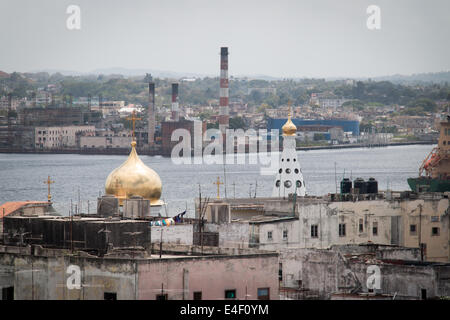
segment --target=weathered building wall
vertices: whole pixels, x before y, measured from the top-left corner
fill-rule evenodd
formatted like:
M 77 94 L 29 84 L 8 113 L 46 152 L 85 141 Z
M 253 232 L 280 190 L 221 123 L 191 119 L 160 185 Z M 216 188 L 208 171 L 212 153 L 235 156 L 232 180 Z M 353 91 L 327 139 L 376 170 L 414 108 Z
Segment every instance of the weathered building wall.
M 299 233 L 300 247 L 322 248 L 326 248 L 335 243 L 338 242 L 338 217 L 339 211 L 327 205 L 328 203 L 320 202 L 318 203 L 312 203 L 300 204 L 298 210 L 299 214 L 300 228 Z M 317 235 L 313 236 L 311 228 L 313 225 L 317 227 Z
M 66 255 L 62 256 L 43 256 L 29 255 L 22 251 L 22 254 L 12 253 L 0 253 L 0 267 L 2 271 L 0 278 L 0 287 L 14 287 L 14 299 L 19 300 L 104 300 L 104 292 L 112 292 L 117 294 L 117 299 L 134 299 L 136 290 L 135 264 L 129 260 L 117 259 L 105 259 L 78 257 Z M 75 265 L 79 267 L 81 272 L 81 288 L 68 290 L 67 281 L 71 274 L 67 272 L 70 265 Z
M 208 204 L 205 211 L 205 218 L 208 222 L 215 223 L 228 223 L 231 221 L 230 216 L 230 205 L 219 200 L 215 200 L 214 202 L 208 203 Z
M 299 230 L 301 229 L 300 224 L 302 223 L 297 219 L 290 219 L 286 221 L 281 221 L 266 223 L 252 223 L 252 225 L 258 225 L 257 232 L 259 232 L 258 239 L 259 237 L 259 244 L 256 246 L 260 249 L 267 250 L 282 250 L 286 248 L 293 247 L 297 247 L 301 246 L 300 234 Z M 287 237 L 283 237 L 287 233 Z
M 4 219 L 4 242 L 7 244 L 41 244 L 53 247 L 68 248 L 76 248 L 106 252 L 110 247 L 117 248 L 133 247 L 137 246 L 145 248 L 149 243 L 151 235 L 149 225 L 147 221 L 139 220 L 113 220 L 98 218 L 75 218 L 71 219 L 67 217 L 35 217 L 9 216 Z
M 339 285 L 340 277 L 336 276 L 339 274 L 345 275 L 342 264 L 339 263 L 339 255 L 335 252 L 323 250 L 320 253 L 313 249 L 291 249 L 280 252 L 280 262 L 282 266 L 282 280 L 281 287 L 289 287 L 308 291 L 308 297 L 326 299 L 332 292 L 337 292 L 339 287 L 350 286 L 355 286 L 355 281 L 348 277 L 343 276 Z
M 392 217 L 396 217 L 401 215 L 398 203 L 381 200 L 371 200 L 369 201 L 361 201 L 353 202 L 349 201 L 343 202 L 330 202 L 329 207 L 337 211 L 339 217 L 337 225 L 333 226 L 339 232 L 339 224 L 345 224 L 346 228 L 346 235 L 336 237 L 337 243 L 343 244 L 348 243 L 362 243 L 373 242 L 379 244 L 392 244 Z M 377 228 L 377 233 L 374 232 L 374 227 Z M 359 228 L 362 223 L 362 229 Z
M 378 259 L 401 260 L 414 261 L 420 261 L 420 252 L 419 248 L 410 248 L 393 246 L 389 245 L 369 244 L 348 244 L 346 245 L 333 245 L 330 249 L 345 255 L 373 254 Z
M 309 297 L 325 299 L 329 299 L 332 293 L 368 292 L 367 281 L 372 274 L 368 269 L 369 266 L 378 266 L 380 271 L 380 289 L 375 289 L 376 293 L 395 295 L 399 299 L 420 299 L 422 295 L 422 290 L 426 290 L 427 298 L 450 295 L 450 282 L 448 276 L 450 272 L 450 265 L 443 266 L 428 264 L 393 262 L 378 259 L 374 254 L 367 254 L 361 253 L 345 254 L 337 250 L 297 249 L 280 251 L 280 261 L 282 265 L 282 287 L 295 288 L 308 293 Z M 418 252 L 413 252 L 411 256 L 415 256 Z M 366 247 L 361 249 L 365 251 Z M 397 252 L 394 256 L 400 254 Z
M 419 235 L 421 239 L 420 242 L 426 244 L 424 260 L 445 262 L 450 260 L 449 239 L 449 198 L 422 199 L 418 200 L 408 199 L 357 201 L 338 201 L 334 202 L 317 199 L 299 199 L 297 208 L 298 220 L 279 221 L 274 217 L 273 221 L 260 221 L 248 218 L 246 222 L 253 225 L 250 234 L 251 239 L 257 239 L 259 248 L 273 250 L 292 247 L 309 248 L 328 248 L 335 244 L 352 244 L 373 243 L 387 245 L 396 245 L 410 247 L 419 247 Z M 410 232 L 411 225 L 416 225 L 416 232 Z M 260 199 L 256 204 L 269 203 Z M 433 235 L 433 230 L 438 232 Z M 345 232 L 341 229 L 345 228 Z
M 425 244 L 424 255 L 424 260 L 433 261 L 446 262 L 450 261 L 449 234 L 449 199 L 446 198 L 438 200 L 433 200 L 419 199 L 411 201 L 404 201 L 400 202 L 400 209 L 404 218 L 402 227 L 404 231 L 403 245 L 407 247 L 419 247 L 420 243 Z M 437 228 L 437 233 L 433 232 L 433 228 Z
M 212 232 L 219 232 L 219 247 L 227 247 L 248 248 L 249 244 L 250 230 L 250 225 L 247 223 L 243 223 L 235 222 L 237 223 L 221 224 L 215 224 L 209 223 L 205 224 L 205 231 Z
M 65 250 L 24 247 L 2 247 L 0 249 L 0 288 L 14 287 L 14 298 L 22 300 L 103 300 L 106 293 L 115 294 L 117 299 L 154 299 L 162 292 L 168 294 L 168 299 L 193 299 L 193 292 L 201 291 L 203 299 L 225 299 L 225 290 L 236 290 L 236 299 L 257 299 L 257 288 L 270 288 L 270 299 L 278 299 L 278 253 L 262 253 L 228 256 L 230 255 L 202 256 L 164 256 L 160 259 L 154 257 L 145 259 L 111 258 L 89 257 L 85 252 L 76 257 Z M 70 289 L 67 283 L 76 283 L 70 280 L 74 271 L 70 271 L 69 266 L 80 267 L 80 287 Z
M 272 221 L 264 220 L 270 216 L 265 210 L 270 207 L 274 210 L 281 210 L 282 205 L 286 209 L 294 203 L 281 199 L 260 198 L 250 199 L 227 199 L 231 207 L 231 220 L 240 218 L 237 222 L 221 223 L 213 230 L 214 223 L 208 228 L 212 232 L 219 232 L 220 246 L 232 246 L 239 245 L 246 240 L 246 231 L 243 225 L 248 224 L 248 246 L 256 247 L 269 250 L 281 250 L 294 247 L 305 248 L 328 248 L 336 244 L 359 244 L 370 243 L 411 247 L 419 248 L 419 234 L 421 234 L 421 243 L 428 245 L 423 260 L 445 262 L 450 260 L 449 243 L 449 199 L 441 197 L 427 200 L 400 199 L 388 200 L 342 201 L 328 201 L 317 198 L 305 198 L 299 197 L 296 212 L 298 219 L 286 217 L 278 217 L 274 216 Z M 414 234 L 410 232 L 410 224 L 416 225 L 418 231 Z M 439 228 L 439 235 L 432 235 L 432 228 Z M 345 224 L 345 234 L 339 231 Z M 316 232 L 312 232 L 315 225 Z M 273 209 L 279 205 L 279 209 Z M 261 205 L 264 209 L 261 213 Z M 418 232 L 420 226 L 421 233 Z
M 191 245 L 193 244 L 193 224 L 175 224 L 177 225 L 165 226 L 161 227 L 157 226 L 151 226 L 151 243 L 161 242 L 161 230 L 162 232 L 162 243 L 171 243 Z
M 236 257 L 219 256 L 213 257 L 182 257 L 175 259 L 151 260 L 139 263 L 139 299 L 155 300 L 157 294 L 167 293 L 169 300 L 183 299 L 183 292 L 186 299 L 193 299 L 193 292 L 202 292 L 202 299 L 223 300 L 225 296 L 225 290 L 236 290 L 236 298 L 240 300 L 249 299 L 257 299 L 257 288 L 270 288 L 270 299 L 278 299 L 278 259 L 277 254 L 261 254 Z
M 79 144 L 80 148 L 129 148 L 131 142 L 133 137 L 113 136 L 81 136 Z

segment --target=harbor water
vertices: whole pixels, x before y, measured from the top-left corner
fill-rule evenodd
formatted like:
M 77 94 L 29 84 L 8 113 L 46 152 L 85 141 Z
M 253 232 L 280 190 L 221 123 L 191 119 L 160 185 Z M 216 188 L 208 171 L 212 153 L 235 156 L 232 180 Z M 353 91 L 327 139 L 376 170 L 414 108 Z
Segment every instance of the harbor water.
M 96 211 L 97 197 L 104 193 L 104 186 L 106 178 L 111 171 L 119 166 L 126 160 L 127 156 L 62 154 L 0 154 L 0 202 L 30 200 L 47 201 L 47 186 L 44 182 L 49 175 L 55 183 L 50 186 L 55 209 L 63 215 L 69 215 L 71 205 L 75 212 L 75 206 L 85 213 L 92 213 Z M 298 151 L 298 157 L 300 161 L 308 195 L 318 196 L 338 191 L 339 182 L 344 176 L 353 180 L 359 177 L 366 179 L 373 177 L 377 180 L 380 190 L 390 189 L 399 191 L 408 190 L 407 178 L 418 175 L 419 167 L 434 145 L 410 145 L 402 146 L 329 150 Z M 173 216 L 187 209 L 187 217 L 194 217 L 194 198 L 198 197 L 200 188 L 203 197 L 217 198 L 217 187 L 214 183 L 218 176 L 225 184 L 220 186 L 220 196 L 230 198 L 237 197 L 267 197 L 271 196 L 275 175 L 261 175 L 260 164 L 249 164 L 248 155 L 241 154 L 245 159 L 245 164 L 174 164 L 171 158 L 148 156 L 140 156 L 141 160 L 160 175 L 163 185 L 162 198 L 166 204 L 161 211 L 163 216 Z

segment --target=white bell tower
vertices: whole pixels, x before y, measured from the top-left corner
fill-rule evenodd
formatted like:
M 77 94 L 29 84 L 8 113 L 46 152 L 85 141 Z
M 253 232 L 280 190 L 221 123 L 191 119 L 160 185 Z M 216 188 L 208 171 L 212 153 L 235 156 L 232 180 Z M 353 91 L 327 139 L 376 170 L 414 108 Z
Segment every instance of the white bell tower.
M 306 190 L 300 164 L 297 157 L 296 146 L 296 133 L 297 129 L 291 120 L 291 116 L 290 101 L 289 103 L 289 113 L 287 122 L 282 126 L 283 136 L 283 150 L 280 156 L 279 163 L 279 168 L 277 172 L 273 188 L 272 197 L 288 197 L 288 195 L 296 193 L 299 196 L 305 196 Z

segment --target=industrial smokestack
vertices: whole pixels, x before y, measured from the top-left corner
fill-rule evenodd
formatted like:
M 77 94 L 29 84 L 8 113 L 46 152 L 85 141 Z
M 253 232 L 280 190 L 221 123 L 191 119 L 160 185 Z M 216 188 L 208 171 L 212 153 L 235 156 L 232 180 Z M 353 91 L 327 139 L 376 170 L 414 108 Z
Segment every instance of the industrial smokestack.
M 171 115 L 172 120 L 177 121 L 179 121 L 179 112 L 178 93 L 178 83 L 172 83 L 172 117 Z
M 220 99 L 219 122 L 219 128 L 224 135 L 226 130 L 229 126 L 229 113 L 228 109 L 229 101 L 229 94 L 228 71 L 228 47 L 221 47 L 220 73 Z
M 149 95 L 148 116 L 148 143 L 149 147 L 154 145 L 154 139 L 156 122 L 155 115 L 156 117 L 155 102 L 155 86 L 154 82 L 149 82 Z

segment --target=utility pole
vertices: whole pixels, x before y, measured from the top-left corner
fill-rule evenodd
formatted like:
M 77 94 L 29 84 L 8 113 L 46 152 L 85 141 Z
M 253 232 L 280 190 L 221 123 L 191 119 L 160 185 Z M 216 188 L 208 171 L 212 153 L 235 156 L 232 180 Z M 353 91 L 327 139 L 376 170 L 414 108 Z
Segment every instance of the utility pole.
M 78 185 L 78 213 L 79 215 L 82 211 L 81 204 L 80 192 L 80 188 Z
M 232 183 L 233 187 L 234 200 L 236 197 L 235 189 L 236 191 L 235 187 L 236 185 L 234 181 L 233 184 Z
M 73 213 L 70 217 L 70 231 L 71 247 L 71 252 L 73 255 Z
M 3 208 L 2 217 L 2 242 L 4 243 L 5 238 L 4 237 L 4 220 L 5 212 L 5 208 Z
M 421 225 L 422 219 L 421 220 L 422 212 L 422 206 L 423 205 L 419 204 L 419 235 L 418 239 L 419 241 L 419 245 L 421 256 L 421 261 L 424 261 L 424 245 L 422 244 L 421 237 L 421 233 L 422 229 Z
M 160 240 L 160 251 L 159 256 L 160 260 L 162 256 L 162 240 L 163 236 L 162 238 L 163 230 L 163 226 L 161 225 Z

